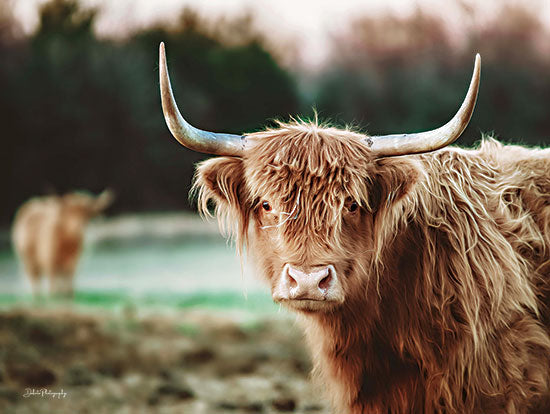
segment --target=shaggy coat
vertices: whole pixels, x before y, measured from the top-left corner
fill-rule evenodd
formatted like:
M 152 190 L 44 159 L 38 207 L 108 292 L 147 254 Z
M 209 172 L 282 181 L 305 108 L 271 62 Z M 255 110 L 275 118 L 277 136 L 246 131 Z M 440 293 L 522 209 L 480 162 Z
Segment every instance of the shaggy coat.
M 73 277 L 81 250 L 84 233 L 86 225 L 90 219 L 103 211 L 112 201 L 113 196 L 111 192 L 105 191 L 97 197 L 93 197 L 86 194 L 74 193 L 61 196 L 50 196 L 31 199 L 22 205 L 16 215 L 12 231 L 12 239 L 15 250 L 31 283 L 34 295 L 40 293 L 40 282 L 43 275 L 48 276 L 50 293 L 54 294 L 73 295 Z
M 251 149 L 242 157 L 217 157 L 199 164 L 195 184 L 201 209 L 206 214 L 211 200 L 222 225 L 253 258 L 266 281 L 274 287 L 286 262 L 305 267 L 321 263 L 334 265 L 346 296 L 342 304 L 324 308 L 293 308 L 300 314 L 314 362 L 314 374 L 326 385 L 336 413 L 523 413 L 548 412 L 550 376 L 549 296 L 550 242 L 550 151 L 503 145 L 488 137 L 474 150 L 449 148 L 426 154 L 377 159 L 362 141 L 364 134 L 296 122 L 246 136 Z

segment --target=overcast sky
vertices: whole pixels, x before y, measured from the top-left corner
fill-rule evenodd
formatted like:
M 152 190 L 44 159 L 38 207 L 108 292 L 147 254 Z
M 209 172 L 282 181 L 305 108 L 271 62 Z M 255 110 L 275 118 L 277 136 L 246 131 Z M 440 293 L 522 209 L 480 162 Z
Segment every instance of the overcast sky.
M 120 35 L 137 28 L 161 21 L 171 22 L 178 16 L 183 7 L 190 6 L 202 15 L 214 18 L 222 16 L 238 16 L 249 10 L 257 17 L 258 26 L 273 38 L 279 37 L 282 42 L 294 41 L 302 60 L 313 66 L 322 62 L 328 50 L 327 45 L 332 34 L 341 32 L 352 18 L 365 15 L 372 16 L 388 13 L 405 16 L 414 12 L 417 8 L 441 15 L 452 32 L 459 33 L 464 15 L 464 6 L 475 8 L 477 17 L 480 21 L 491 19 L 497 9 L 496 5 L 506 2 L 510 4 L 520 3 L 537 10 L 541 20 L 550 26 L 550 0 L 544 0 L 80 0 L 86 6 L 99 6 L 101 11 L 96 28 L 100 35 Z M 37 23 L 38 6 L 48 0 L 11 0 L 15 16 L 21 21 L 26 32 L 31 32 Z

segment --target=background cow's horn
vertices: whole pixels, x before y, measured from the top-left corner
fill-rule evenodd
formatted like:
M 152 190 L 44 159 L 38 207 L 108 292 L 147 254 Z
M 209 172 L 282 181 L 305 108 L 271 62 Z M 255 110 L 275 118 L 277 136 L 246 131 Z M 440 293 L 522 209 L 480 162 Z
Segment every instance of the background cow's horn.
M 180 113 L 174 98 L 171 86 L 167 67 L 164 43 L 160 43 L 159 52 L 160 89 L 162 106 L 165 119 L 169 129 L 175 138 L 183 145 L 190 149 L 200 152 L 219 155 L 225 155 L 238 156 L 242 155 L 244 148 L 244 138 L 238 135 L 221 133 L 216 133 L 200 130 L 187 123 Z
M 480 79 L 480 71 L 481 59 L 479 54 L 477 54 L 472 79 L 466 97 L 459 110 L 451 120 L 441 127 L 433 130 L 419 133 L 387 135 L 385 136 L 371 136 L 366 139 L 373 151 L 380 156 L 393 156 L 420 153 L 432 151 L 442 148 L 454 142 L 462 133 L 468 124 L 473 112 L 477 98 Z

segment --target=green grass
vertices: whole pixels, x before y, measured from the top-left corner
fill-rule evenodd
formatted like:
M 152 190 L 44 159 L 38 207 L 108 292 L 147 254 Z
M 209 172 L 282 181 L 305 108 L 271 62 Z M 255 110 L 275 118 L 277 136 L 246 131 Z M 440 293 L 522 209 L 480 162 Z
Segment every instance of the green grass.
M 0 294 L 0 306 L 3 307 L 7 307 L 18 303 L 29 302 L 33 299 L 32 298 L 27 296 L 20 296 L 4 294 Z
M 222 310 L 241 310 L 253 312 L 265 312 L 269 313 L 278 311 L 278 306 L 273 303 L 268 293 L 250 293 L 245 297 L 243 293 L 237 292 L 215 292 L 207 291 L 184 294 L 153 294 L 142 296 L 132 296 L 121 291 L 80 291 L 75 294 L 73 301 L 75 304 L 92 307 L 109 308 L 122 306 L 149 307 L 162 307 L 180 309 L 191 309 L 196 308 Z M 18 304 L 30 304 L 34 303 L 49 304 L 66 303 L 67 300 L 52 298 L 41 298 L 35 299 L 28 295 L 0 294 L 0 307 L 8 307 Z

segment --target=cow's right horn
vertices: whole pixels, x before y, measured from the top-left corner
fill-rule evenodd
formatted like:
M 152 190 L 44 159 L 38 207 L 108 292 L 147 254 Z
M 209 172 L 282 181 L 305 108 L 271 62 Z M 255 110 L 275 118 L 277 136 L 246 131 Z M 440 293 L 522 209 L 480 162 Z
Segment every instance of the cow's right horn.
M 478 53 L 476 56 L 473 74 L 467 94 L 460 108 L 453 118 L 444 125 L 436 129 L 425 132 L 366 137 L 366 141 L 374 153 L 381 157 L 422 153 L 436 150 L 444 147 L 454 142 L 462 133 L 468 124 L 473 112 L 477 98 L 480 80 L 481 62 L 480 56 Z
M 174 98 L 171 86 L 167 67 L 164 43 L 160 43 L 159 53 L 160 89 L 162 106 L 165 119 L 169 129 L 175 138 L 183 145 L 192 150 L 205 153 L 218 155 L 241 156 L 243 153 L 245 140 L 243 136 L 231 134 L 207 132 L 194 127 L 187 122 L 185 120 L 180 113 Z

